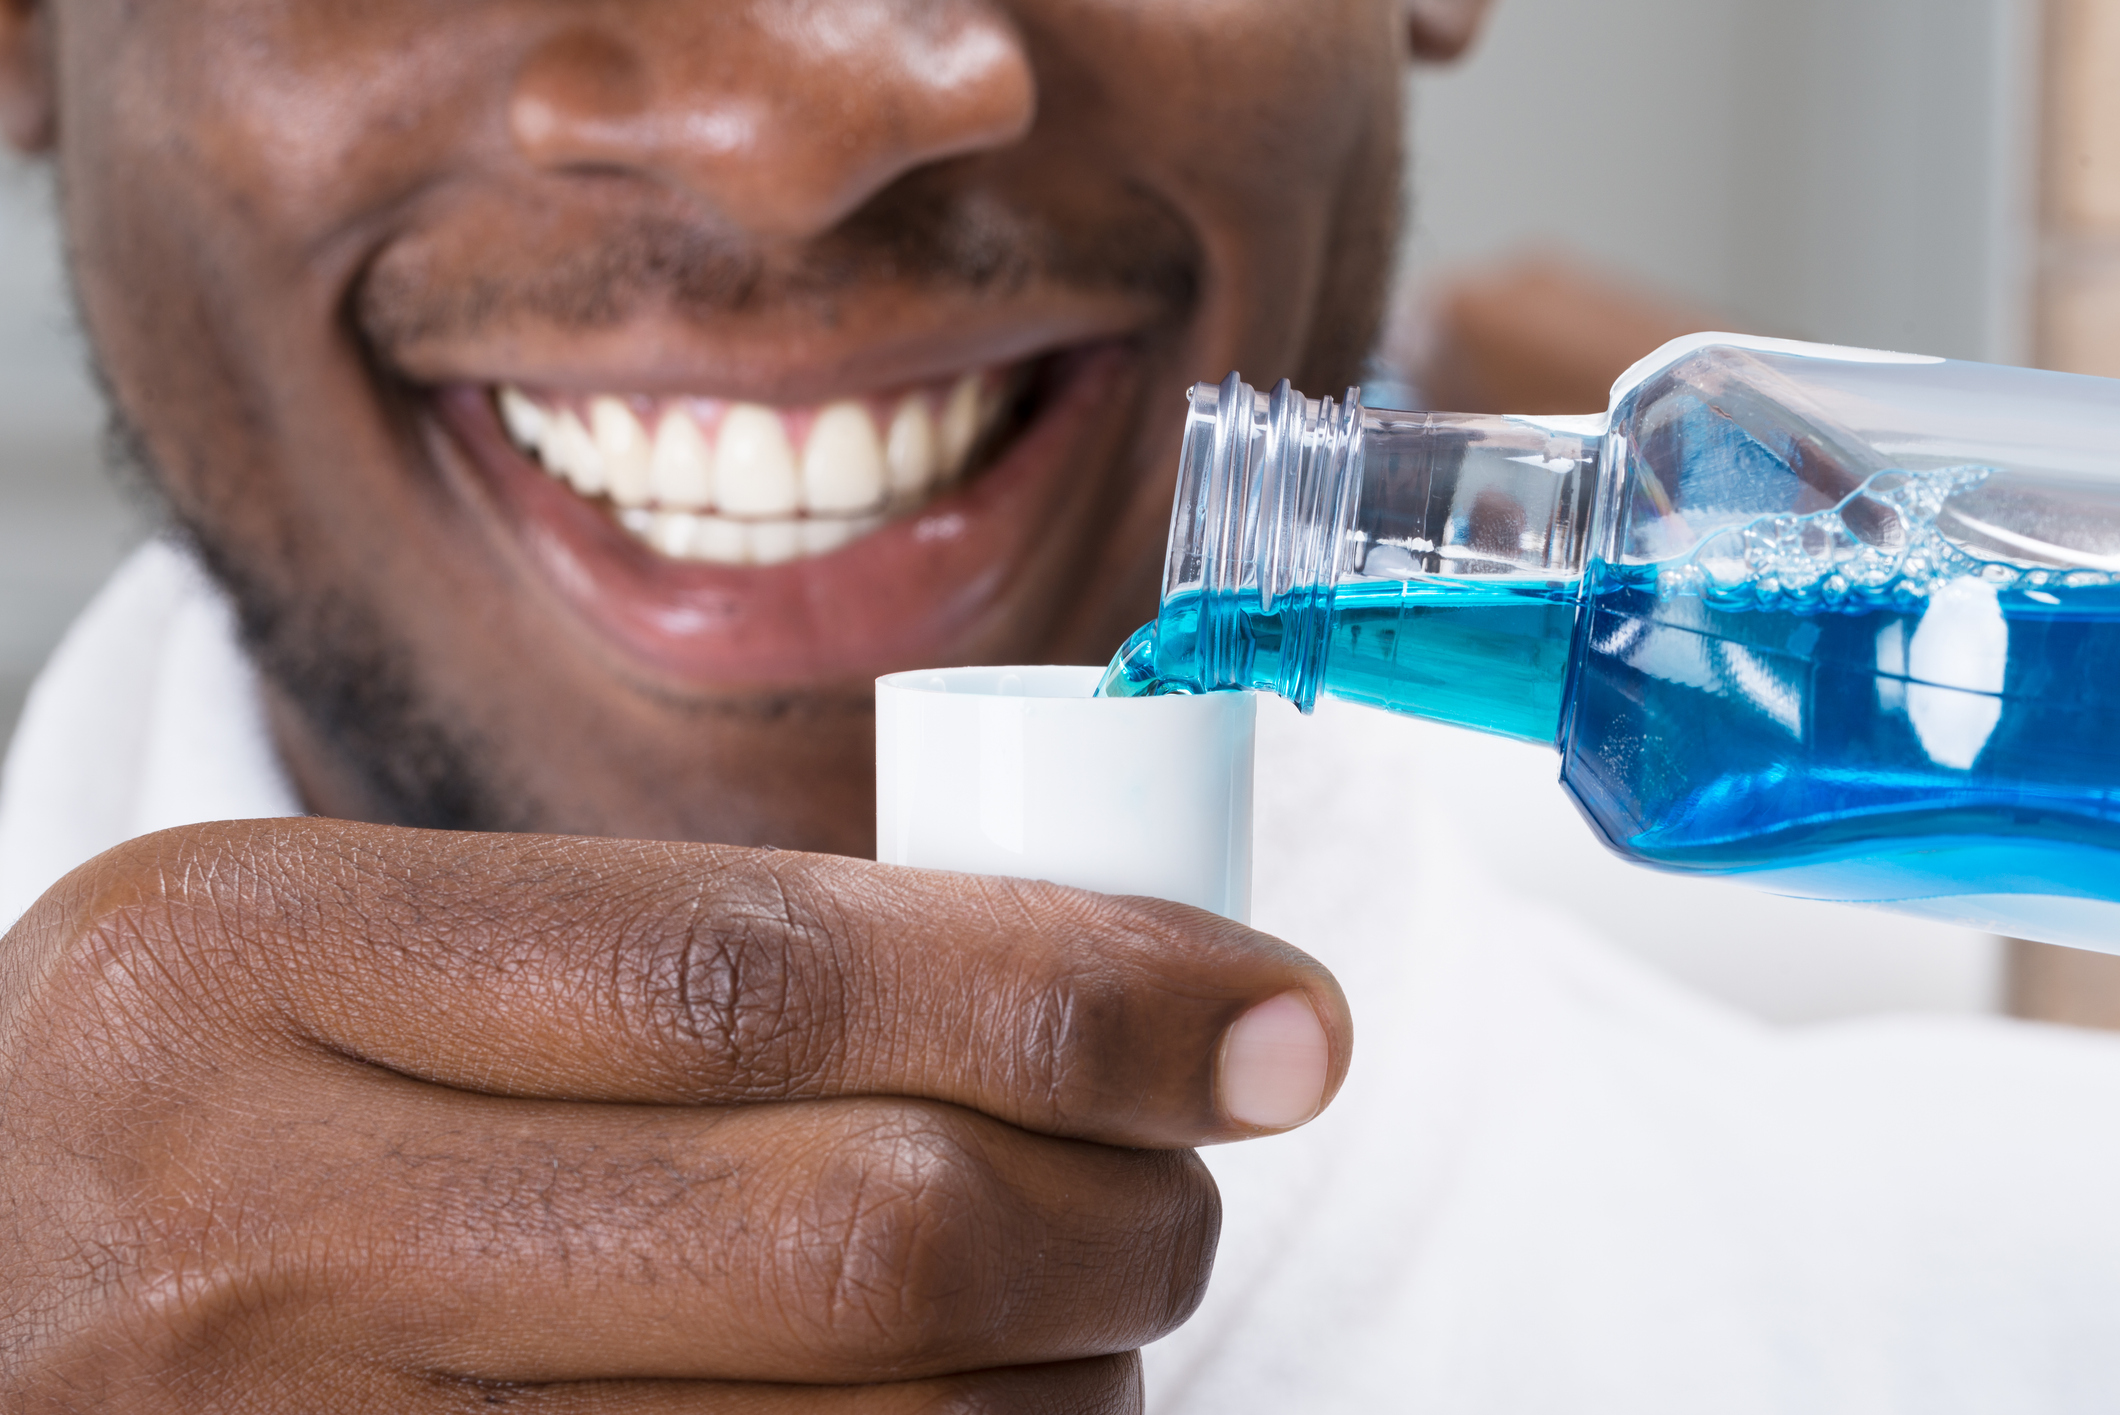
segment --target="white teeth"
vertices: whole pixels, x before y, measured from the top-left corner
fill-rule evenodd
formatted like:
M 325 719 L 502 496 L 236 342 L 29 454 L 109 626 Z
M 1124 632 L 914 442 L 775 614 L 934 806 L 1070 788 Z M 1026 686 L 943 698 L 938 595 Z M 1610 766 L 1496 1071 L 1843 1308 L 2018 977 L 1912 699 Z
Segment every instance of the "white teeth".
M 649 512 L 645 539 L 661 553 L 672 558 L 688 558 L 692 551 L 695 525 L 700 518 L 681 512 Z M 621 513 L 621 523 L 633 529 L 626 515 Z
M 802 553 L 802 522 L 791 520 L 757 521 L 748 527 L 752 562 L 757 564 L 768 565 L 792 560 Z
M 689 517 L 695 524 L 690 552 L 693 558 L 724 564 L 743 564 L 749 561 L 750 538 L 748 529 L 743 523 L 719 517 Z
M 887 434 L 885 452 L 890 491 L 894 497 L 905 498 L 918 494 L 934 480 L 938 469 L 934 423 L 925 399 L 917 395 L 910 395 L 902 399 L 893 417 Z
M 952 387 L 941 417 L 939 431 L 942 474 L 945 479 L 954 478 L 960 473 L 981 431 L 981 378 L 976 374 L 966 374 Z
M 797 523 L 802 529 L 802 547 L 805 554 L 812 556 L 826 554 L 873 530 L 881 524 L 881 517 L 823 518 L 810 519 Z
M 588 430 L 600 453 L 608 495 L 621 507 L 646 505 L 650 498 L 650 444 L 634 413 L 615 397 L 601 396 L 590 402 Z
M 832 553 L 881 526 L 887 505 L 901 515 L 958 476 L 1001 410 L 1002 385 L 981 374 L 966 374 L 944 389 L 933 386 L 899 395 L 887 408 L 887 423 L 866 399 L 839 399 L 816 409 L 798 453 L 787 429 L 806 420 L 761 404 L 678 397 L 662 402 L 605 394 L 578 401 L 536 398 L 511 385 L 497 390 L 497 410 L 510 439 L 585 498 L 609 497 L 619 526 L 669 559 L 734 565 L 766 565 Z
M 623 527 L 669 558 L 731 565 L 780 563 L 793 559 L 827 554 L 876 529 L 884 520 L 879 514 L 863 517 L 812 517 L 763 521 L 745 521 L 681 511 L 649 511 L 637 508 L 619 511 L 618 518 Z
M 722 421 L 716 462 L 716 504 L 721 511 L 736 516 L 775 517 L 791 515 L 799 505 L 800 493 L 793 454 L 780 417 L 761 405 L 739 402 L 728 409 Z
M 693 417 L 681 409 L 665 413 L 656 436 L 650 466 L 650 483 L 653 497 L 660 505 L 683 510 L 703 509 L 713 503 L 714 454 Z
M 606 485 L 601 457 L 595 443 L 578 417 L 570 410 L 564 410 L 549 424 L 544 454 L 556 470 L 584 497 L 602 494 Z
M 519 390 L 512 387 L 504 387 L 499 394 L 499 407 L 504 424 L 513 440 L 525 451 L 536 452 L 541 450 L 546 430 L 547 418 L 544 410 Z
M 849 400 L 829 404 L 816 418 L 806 443 L 803 460 L 802 487 L 803 502 L 811 512 L 837 513 L 868 510 L 880 504 L 885 494 L 885 470 L 873 420 L 866 408 Z

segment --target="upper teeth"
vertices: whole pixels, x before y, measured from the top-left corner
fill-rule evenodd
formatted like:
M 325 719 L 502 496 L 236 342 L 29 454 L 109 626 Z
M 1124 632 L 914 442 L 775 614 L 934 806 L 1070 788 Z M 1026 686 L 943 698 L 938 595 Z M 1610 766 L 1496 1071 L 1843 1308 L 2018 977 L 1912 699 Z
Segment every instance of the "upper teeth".
M 650 399 L 599 395 L 584 400 L 543 397 L 504 385 L 496 400 L 505 426 L 516 444 L 584 496 L 607 496 L 619 509 L 619 523 L 666 555 L 731 563 L 764 563 L 827 552 L 880 524 L 885 511 L 917 502 L 956 478 L 1000 411 L 997 381 L 975 371 L 942 388 L 919 388 L 882 403 L 848 398 L 801 410 L 692 398 Z

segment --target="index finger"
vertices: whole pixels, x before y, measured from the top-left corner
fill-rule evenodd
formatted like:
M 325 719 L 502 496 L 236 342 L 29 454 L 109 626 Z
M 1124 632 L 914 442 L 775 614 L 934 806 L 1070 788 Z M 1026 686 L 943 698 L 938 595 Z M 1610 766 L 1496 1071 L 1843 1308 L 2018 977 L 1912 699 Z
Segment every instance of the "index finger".
M 1130 1146 L 1184 1147 L 1293 1127 L 1322 1110 L 1346 1072 L 1352 1027 L 1340 989 L 1322 965 L 1282 943 L 1211 914 L 1161 901 L 1101 896 L 1042 883 L 926 872 L 834 857 L 692 844 L 419 831 L 332 821 L 244 822 L 144 837 L 84 868 L 64 897 L 96 901 L 84 926 L 116 930 L 190 970 L 211 959 L 213 1024 L 235 1039 L 276 1031 L 418 1078 L 486 1094 L 618 1102 L 719 1104 L 865 1095 L 911 1096 L 961 1104 L 1035 1131 Z

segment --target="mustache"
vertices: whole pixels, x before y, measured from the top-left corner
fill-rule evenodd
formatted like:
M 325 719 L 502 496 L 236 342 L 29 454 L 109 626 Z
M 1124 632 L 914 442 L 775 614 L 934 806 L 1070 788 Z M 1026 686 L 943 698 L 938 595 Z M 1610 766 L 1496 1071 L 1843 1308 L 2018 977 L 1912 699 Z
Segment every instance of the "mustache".
M 690 212 L 638 210 L 526 268 L 439 271 L 425 261 L 383 262 L 354 291 L 352 313 L 365 338 L 382 351 L 435 339 L 463 339 L 533 323 L 579 333 L 619 325 L 642 307 L 664 307 L 701 321 L 808 305 L 829 321 L 834 303 L 849 293 L 879 287 L 989 299 L 1040 286 L 1145 298 L 1177 313 L 1190 309 L 1199 295 L 1201 256 L 1188 224 L 1146 189 L 1128 188 L 1122 209 L 1083 229 L 1070 228 L 991 195 L 946 193 L 902 182 L 830 232 L 794 250 L 761 248 Z

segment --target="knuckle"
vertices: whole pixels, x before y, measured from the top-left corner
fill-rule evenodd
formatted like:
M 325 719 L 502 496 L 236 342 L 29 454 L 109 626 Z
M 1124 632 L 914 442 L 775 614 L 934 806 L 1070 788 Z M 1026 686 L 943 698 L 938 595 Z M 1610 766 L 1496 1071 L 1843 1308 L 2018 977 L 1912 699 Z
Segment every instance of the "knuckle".
M 986 1015 L 1002 1020 L 1009 1044 L 994 1053 L 995 1081 L 1022 1105 L 1038 1126 L 1062 1134 L 1086 1133 L 1115 1112 L 1135 1107 L 1141 1086 L 1158 1082 L 1142 1061 L 1159 1050 L 1158 1040 L 1170 1023 L 1161 997 L 1137 969 L 1112 966 L 1115 956 L 1152 956 L 1169 941 L 1154 930 L 1153 902 L 1097 895 L 1040 881 L 984 878 L 977 881 L 991 915 L 1038 921 L 1049 931 L 1055 919 L 1074 924 L 1073 935 L 1096 938 L 1097 949 L 1012 950 L 1003 987 L 989 990 Z
M 1126 1067 L 1108 1068 L 1103 1059 L 1115 1052 L 1130 1052 L 1123 1039 L 1131 1026 L 1128 997 L 1109 977 L 1079 973 L 1031 982 L 1014 1006 L 1015 1043 L 1001 1060 L 1010 1093 L 1020 1098 L 1045 1127 L 1066 1133 L 1089 1126 L 1106 1113 L 1113 1091 L 1140 1078 L 1126 1076 Z
M 710 883 L 695 899 L 687 917 L 647 941 L 637 985 L 652 1035 L 677 1054 L 701 1097 L 724 1101 L 774 1100 L 804 1093 L 843 1051 L 848 985 L 839 966 L 831 923 L 795 900 L 776 871 L 769 868 Z
M 1069 949 L 1038 955 L 1038 966 L 1017 968 L 1004 1012 L 1011 1045 L 995 1059 L 1011 1095 L 1020 1098 L 1037 1127 L 1059 1134 L 1109 1136 L 1112 1116 L 1129 1115 L 1149 1134 L 1161 1123 L 1188 1127 L 1210 1097 L 1214 1034 L 1225 1021 L 1215 1001 L 1217 970 L 1199 968 L 1190 962 L 1220 937 L 1210 915 L 1160 901 L 1092 894 L 1040 882 L 982 880 L 990 895 L 1007 894 L 1009 907 L 1028 916 L 1076 920 L 1076 936 L 1096 939 L 1095 950 Z
M 81 1089 L 87 1077 L 147 1076 L 167 1071 L 172 1053 L 216 1032 L 201 1013 L 224 1009 L 239 970 L 234 943 L 195 919 L 207 889 L 200 881 L 219 875 L 225 843 L 196 830 L 167 832 L 127 843 L 89 862 L 48 891 L 7 936 L 0 962 L 8 976 L 0 992 L 0 1062 L 17 1097 L 41 1078 L 61 1091 Z
M 1005 1013 L 1012 1021 L 1012 1045 L 999 1060 L 1006 1067 L 1009 1090 L 1058 1119 L 1082 1103 L 1080 1069 L 1089 1041 L 1109 1030 L 1125 1006 L 1124 990 L 1110 973 L 1071 966 L 1051 953 L 1014 957 Z M 1077 892 L 1042 882 L 982 877 L 976 881 L 991 913 L 1035 918 L 1050 915 L 1074 901 Z
M 881 1377 L 976 1349 L 1007 1316 L 995 1278 L 1007 1265 L 1011 1244 L 1033 1221 L 981 1153 L 967 1121 L 939 1106 L 872 1107 L 832 1145 L 801 1195 L 782 1247 L 787 1288 L 798 1300 L 794 1321 L 831 1349 L 873 1354 Z
M 1152 1221 L 1154 1229 L 1165 1236 L 1161 1261 L 1164 1281 L 1144 1285 L 1149 1295 L 1136 1338 L 1144 1342 L 1173 1331 L 1193 1315 L 1207 1291 L 1221 1226 L 1221 1201 L 1218 1187 L 1205 1164 L 1193 1150 L 1155 1154 L 1152 1160 L 1159 1168 L 1159 1192 Z
M 230 1095 L 247 1081 L 225 1064 L 231 1029 L 214 1023 L 240 991 L 240 937 L 199 917 L 227 911 L 226 896 L 252 864 L 246 830 L 206 825 L 162 832 L 108 850 L 55 886 L 6 939 L 4 960 L 13 977 L 0 1002 L 0 1115 L 8 1135 L 0 1159 L 0 1296 L 0 1363 L 27 1379 L 67 1381 L 198 1367 L 237 1339 L 233 1333 L 276 1299 L 277 1261 L 257 1238 L 261 1214 L 271 1208 L 267 1173 L 225 1160 Z
M 1220 1226 L 1220 1196 L 1203 1162 L 1191 1151 L 1129 1151 L 1082 1145 L 1071 1158 L 1073 1174 L 1049 1174 L 1040 1189 L 1061 1218 L 1059 1240 L 1042 1250 L 1038 1279 L 1040 1308 L 1060 1320 L 1048 1357 L 1085 1356 L 1131 1349 L 1171 1332 L 1190 1318 L 1206 1291 Z
M 35 1254 L 17 1253 L 6 1278 L 22 1300 L 0 1324 L 0 1385 L 17 1381 L 76 1394 L 207 1376 L 266 1332 L 297 1321 L 316 1300 L 289 1256 L 289 1247 L 260 1232 L 261 1208 L 227 1187 L 192 1182 L 150 1153 L 138 1153 L 128 1165 L 99 1164 L 75 1176 L 62 1203 L 43 1185 L 40 1207 L 58 1210 L 32 1241 Z M 37 1179 L 17 1173 L 8 1187 Z

